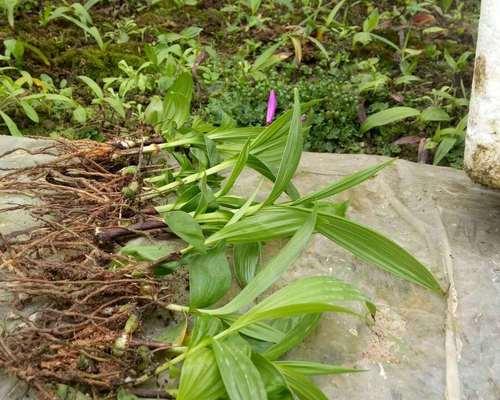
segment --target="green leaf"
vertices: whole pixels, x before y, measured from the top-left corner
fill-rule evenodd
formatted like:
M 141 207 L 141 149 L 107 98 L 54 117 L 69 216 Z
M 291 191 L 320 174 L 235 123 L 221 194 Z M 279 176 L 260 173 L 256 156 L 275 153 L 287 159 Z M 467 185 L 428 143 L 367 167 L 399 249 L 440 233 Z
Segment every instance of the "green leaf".
M 457 142 L 457 137 L 444 137 L 440 142 L 438 146 L 434 155 L 433 164 L 434 165 L 438 165 L 442 160 L 450 151 L 455 145 Z
M 224 246 L 220 246 L 209 250 L 203 254 L 194 256 L 190 259 L 189 270 L 190 294 L 190 306 L 194 308 L 210 306 L 223 297 L 229 289 L 231 285 L 231 274 L 230 267 L 225 255 L 225 250 Z
M 418 77 L 413 75 L 402 75 L 394 80 L 395 85 L 405 85 L 410 84 L 413 82 L 421 80 L 422 79 Z
M 282 369 L 278 368 L 282 373 L 288 386 L 295 395 L 297 399 L 302 400 L 329 400 L 324 394 L 309 377 L 303 375 L 286 369 Z
M 174 233 L 186 242 L 193 246 L 196 250 L 204 251 L 205 249 L 204 241 L 205 241 L 201 227 L 188 213 L 181 211 L 173 211 L 165 215 L 165 222 Z
M 383 126 L 388 124 L 406 119 L 412 117 L 416 117 L 420 115 L 420 111 L 414 108 L 406 107 L 395 107 L 389 109 L 378 112 L 369 116 L 366 120 L 361 127 L 361 133 L 364 133 L 373 128 Z
M 234 185 L 237 179 L 243 170 L 247 162 L 249 153 L 250 141 L 247 141 L 243 147 L 238 157 L 235 165 L 229 177 L 226 181 L 224 187 L 217 193 L 217 197 L 223 196 L 229 192 Z
M 292 179 L 299 164 L 302 152 L 303 142 L 301 127 L 301 110 L 298 89 L 294 88 L 294 104 L 289 133 L 275 182 L 271 192 L 266 200 L 263 204 L 271 204 L 286 190 Z
M 217 400 L 224 396 L 226 392 L 218 368 L 212 348 L 202 347 L 188 354 L 182 368 L 179 386 L 179 390 L 176 399 L 179 400 Z
M 161 122 L 161 118 L 163 113 L 163 101 L 159 96 L 155 95 L 151 97 L 150 102 L 146 108 L 144 114 L 145 122 L 150 124 L 155 125 Z
M 234 247 L 234 274 L 241 288 L 246 286 L 255 276 L 261 255 L 261 244 L 258 242 L 252 243 L 236 244 Z
M 259 295 L 272 285 L 279 277 L 298 257 L 307 244 L 314 230 L 316 216 L 313 212 L 306 220 L 304 224 L 297 230 L 295 234 L 284 247 L 255 277 L 242 291 L 227 304 L 220 308 L 213 310 L 199 310 L 207 314 L 218 315 L 233 314 L 239 311 L 240 309 L 249 304 Z
M 14 17 L 15 11 L 17 7 L 20 3 L 20 0 L 3 0 L 0 4 L 5 10 L 7 14 L 7 19 L 9 24 L 13 29 L 14 27 Z
M 374 30 L 377 26 L 379 22 L 380 16 L 378 9 L 374 9 L 363 22 L 363 31 L 366 32 L 370 32 Z
M 457 71 L 457 64 L 453 58 L 449 53 L 447 49 L 445 49 L 444 52 L 444 57 L 447 63 L 454 73 L 455 72 Z
M 179 129 L 184 124 L 189 116 L 191 106 L 191 102 L 193 90 L 193 82 L 191 74 L 187 71 L 180 74 L 174 82 L 172 86 L 169 88 L 164 100 L 164 114 L 163 119 L 166 121 L 173 121 Z
M 333 21 L 334 21 L 336 16 L 340 10 L 343 6 L 346 1 L 347 0 L 341 0 L 341 1 L 337 3 L 333 9 L 332 9 L 328 15 L 325 20 L 325 26 L 328 27 L 330 26 Z
M 366 180 L 371 178 L 383 169 L 394 162 L 394 160 L 390 160 L 357 172 L 329 185 L 318 191 L 309 194 L 293 202 L 294 205 L 317 201 L 318 200 L 329 197 L 342 192 L 360 184 Z
M 277 367 L 265 357 L 257 353 L 252 353 L 252 361 L 257 368 L 264 382 L 268 398 L 268 400 L 293 400 L 283 375 Z
M 322 315 L 318 313 L 316 314 L 307 314 L 275 321 L 274 322 L 273 326 L 285 333 L 285 337 L 281 341 L 270 346 L 261 354 L 270 360 L 275 360 L 277 359 L 302 342 L 317 326 Z
M 442 7 L 444 11 L 448 11 L 448 10 L 451 6 L 454 0 L 441 0 Z
M 318 213 L 323 214 L 330 214 L 337 215 L 342 217 L 346 217 L 346 215 L 349 205 L 349 201 L 346 201 L 338 203 L 332 203 L 323 201 L 319 201 L 314 204 L 318 208 Z
M 23 136 L 22 134 L 17 127 L 15 123 L 7 114 L 2 111 L 0 111 L 0 116 L 3 120 L 12 136 Z
M 356 313 L 343 305 L 347 302 L 361 302 L 365 303 L 370 312 L 374 313 L 375 307 L 364 295 L 351 285 L 340 281 L 332 277 L 321 276 L 319 277 L 306 277 L 293 282 L 276 292 L 272 294 L 256 305 L 240 318 L 231 326 L 230 330 L 238 330 L 252 323 L 263 320 L 280 318 L 309 313 L 319 313 L 329 311 L 356 314 Z
M 86 0 L 84 4 L 83 3 L 84 8 L 88 11 L 95 5 L 101 1 L 102 0 Z
M 37 113 L 33 107 L 26 101 L 21 100 L 20 103 L 20 104 L 28 118 L 32 120 L 33 122 L 38 123 L 39 121 L 39 117 Z
M 47 57 L 46 56 L 40 49 L 29 43 L 23 42 L 24 46 L 28 49 L 45 64 L 45 65 L 50 66 L 50 63 Z
M 363 260 L 373 263 L 379 266 L 383 269 L 407 280 L 441 293 L 440 285 L 426 267 L 400 246 L 391 240 L 372 230 L 357 223 L 341 217 L 333 215 L 326 216 L 321 213 L 318 218 L 316 227 L 317 231 Z
M 65 103 L 69 105 L 73 105 L 75 104 L 74 100 L 68 97 L 63 95 L 47 93 L 48 94 L 38 94 L 27 96 L 23 99 L 32 99 L 39 98 L 45 100 L 49 100 L 51 101 Z
M 225 341 L 213 340 L 212 345 L 220 374 L 225 386 L 227 394 L 231 400 L 267 400 L 267 395 L 262 378 L 258 370 L 249 357 L 236 346 L 227 345 Z
M 140 245 L 128 244 L 120 249 L 119 253 L 125 255 L 133 257 L 141 261 L 154 261 L 167 255 L 172 253 L 176 250 L 173 246 L 165 245 Z
M 263 207 L 259 212 L 241 219 L 239 222 L 225 226 L 207 239 L 207 244 L 224 240 L 230 243 L 244 243 L 261 242 L 277 238 L 287 237 L 293 235 L 299 226 L 303 224 L 308 213 L 289 207 L 281 206 Z
M 17 64 L 21 64 L 22 63 L 25 50 L 25 46 L 23 41 L 22 40 L 12 39 L 7 39 L 3 41 L 5 48 L 5 55 L 9 57 L 10 57 L 11 54 L 16 60 Z
M 219 163 L 220 159 L 215 141 L 211 139 L 206 135 L 203 136 L 203 137 L 209 162 L 209 167 L 211 167 Z
M 264 153 L 271 143 L 280 138 L 288 133 L 293 112 L 293 108 L 283 113 L 279 116 L 269 125 L 262 129 L 252 141 L 250 148 L 253 155 L 260 157 L 261 153 Z M 301 108 L 302 112 L 309 110 L 312 106 L 318 103 L 318 100 L 314 100 L 301 104 Z
M 110 105 L 110 106 L 121 118 L 125 118 L 126 115 L 125 110 L 123 103 L 121 99 L 116 97 L 107 97 L 103 99 L 103 100 Z
M 248 0 L 248 4 L 251 10 L 252 15 L 255 15 L 260 7 L 262 0 Z
M 206 176 L 202 176 L 204 177 L 199 181 L 198 186 L 200 190 L 200 194 L 198 204 L 194 214 L 195 219 L 199 215 L 205 213 L 207 209 L 212 208 L 216 206 L 215 200 L 215 196 L 210 188 L 207 184 L 207 180 Z
M 443 109 L 439 107 L 432 106 L 423 110 L 421 114 L 421 117 L 423 121 L 449 121 L 450 117 L 448 113 Z
M 92 91 L 97 98 L 102 99 L 104 96 L 103 92 L 99 85 L 92 79 L 90 77 L 84 76 L 83 77 L 82 75 L 77 77 L 84 82 Z
M 104 50 L 105 48 L 102 38 L 98 29 L 94 26 L 90 27 L 85 27 L 84 30 L 93 37 L 96 42 L 101 50 Z
M 185 39 L 190 39 L 195 37 L 199 35 L 203 29 L 199 27 L 193 26 L 191 26 L 184 29 L 180 32 L 180 35 Z
M 124 389 L 125 388 L 120 388 L 117 392 L 116 399 L 119 400 L 138 400 L 138 397 Z
M 225 225 L 225 227 L 229 226 L 238 222 L 249 211 L 253 203 L 255 198 L 260 191 L 261 185 L 262 185 L 262 181 L 260 181 L 260 182 L 253 192 L 247 200 L 240 208 L 236 210 L 231 218 Z M 261 208 L 262 204 L 257 207 Z
M 209 338 L 214 336 L 223 330 L 223 326 L 222 321 L 218 318 L 212 316 L 206 315 L 196 315 L 194 318 L 194 326 L 190 336 L 189 346 L 193 347 L 200 343 L 204 338 Z
M 466 129 L 468 121 L 468 117 L 469 117 L 468 113 L 466 114 L 465 114 L 459 122 L 456 127 L 456 129 L 460 131 L 464 131 Z
M 327 60 L 329 59 L 329 54 L 321 42 L 312 36 L 309 36 L 308 38 L 312 43 L 316 45 L 316 46 Z
M 70 386 L 63 384 L 57 384 L 55 393 L 60 400 L 90 400 L 90 396 Z
M 353 45 L 355 45 L 357 43 L 361 43 L 361 44 L 366 46 L 368 44 L 372 41 L 372 34 L 371 34 L 368 32 L 358 32 L 353 35 Z
M 252 70 L 264 70 L 267 68 L 280 61 L 279 59 L 274 56 L 274 54 L 281 45 L 281 43 L 274 44 L 276 45 L 271 46 L 264 51 L 254 62 L 252 66 Z
M 87 118 L 87 113 L 85 108 L 81 106 L 78 106 L 78 107 L 74 109 L 72 114 L 75 121 L 81 124 L 83 124 L 86 122 Z
M 285 335 L 283 332 L 264 322 L 259 322 L 248 326 L 240 330 L 240 333 L 246 336 L 262 341 L 273 343 L 278 343 L 285 339 Z M 220 317 L 226 323 L 230 325 L 240 317 L 240 315 L 236 314 L 226 315 Z
M 348 368 L 340 366 L 328 364 L 324 364 L 315 362 L 303 361 L 290 361 L 275 361 L 274 364 L 280 368 L 284 369 L 305 375 L 320 375 L 341 374 L 348 373 L 363 372 L 363 370 Z
M 248 155 L 247 165 L 274 183 L 276 181 L 276 177 L 269 167 L 262 161 L 257 157 L 251 154 Z M 290 181 L 286 189 L 286 192 L 291 199 L 294 200 L 298 199 L 301 195 L 299 193 L 291 181 Z

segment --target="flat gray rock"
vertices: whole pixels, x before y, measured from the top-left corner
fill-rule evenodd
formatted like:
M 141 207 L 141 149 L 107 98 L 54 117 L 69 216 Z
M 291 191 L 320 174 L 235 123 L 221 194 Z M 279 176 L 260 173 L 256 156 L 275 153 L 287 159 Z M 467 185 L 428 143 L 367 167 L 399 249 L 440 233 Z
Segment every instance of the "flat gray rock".
M 312 360 L 361 367 L 369 370 L 365 373 L 322 377 L 317 380 L 329 399 L 350 400 L 499 400 L 500 394 L 500 192 L 486 189 L 473 184 L 462 171 L 398 161 L 375 178 L 339 197 L 350 200 L 349 217 L 389 236 L 429 266 L 445 287 L 449 287 L 449 295 L 446 299 L 395 278 L 375 267 L 362 262 L 320 235 L 315 235 L 308 249 L 283 278 L 279 285 L 302 276 L 331 275 L 354 284 L 373 299 L 379 310 L 375 324 L 369 325 L 356 318 L 331 314 L 325 315 L 319 327 L 306 342 L 290 354 L 289 358 Z M 304 153 L 299 171 L 294 181 L 300 192 L 307 193 L 353 172 L 384 160 L 378 156 Z M 51 158 L 19 150 L 0 158 L 0 169 L 33 165 Z M 42 149 L 47 146 L 47 141 L 0 137 L 0 155 L 17 148 Z M 2 234 L 21 229 L 31 222 L 27 216 L 0 215 L 0 230 Z M 254 174 L 245 174 L 238 183 L 239 189 L 248 193 L 258 184 Z M 0 209 L 22 199 L 22 195 L 7 196 L 0 194 Z M 6 398 L 11 385 L 0 379 L 0 399 Z

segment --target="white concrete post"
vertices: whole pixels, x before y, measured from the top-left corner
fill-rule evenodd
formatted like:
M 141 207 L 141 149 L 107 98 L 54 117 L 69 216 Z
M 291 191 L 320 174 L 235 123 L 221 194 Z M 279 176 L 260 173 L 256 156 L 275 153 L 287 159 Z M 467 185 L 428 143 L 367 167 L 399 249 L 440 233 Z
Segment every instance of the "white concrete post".
M 500 0 L 482 0 L 474 74 L 467 133 L 466 137 L 464 162 L 466 171 L 473 180 L 484 185 L 495 188 L 500 188 Z

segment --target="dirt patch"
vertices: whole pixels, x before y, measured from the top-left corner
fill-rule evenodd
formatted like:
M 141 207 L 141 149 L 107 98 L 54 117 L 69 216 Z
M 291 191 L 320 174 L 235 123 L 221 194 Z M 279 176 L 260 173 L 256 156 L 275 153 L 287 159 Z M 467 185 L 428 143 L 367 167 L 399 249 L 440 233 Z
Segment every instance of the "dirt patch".
M 398 349 L 401 338 L 405 336 L 406 327 L 406 323 L 401 316 L 396 313 L 388 307 L 379 307 L 375 323 L 371 328 L 371 334 L 368 340 L 367 349 L 363 354 L 363 357 L 373 362 L 397 364 L 401 362 Z

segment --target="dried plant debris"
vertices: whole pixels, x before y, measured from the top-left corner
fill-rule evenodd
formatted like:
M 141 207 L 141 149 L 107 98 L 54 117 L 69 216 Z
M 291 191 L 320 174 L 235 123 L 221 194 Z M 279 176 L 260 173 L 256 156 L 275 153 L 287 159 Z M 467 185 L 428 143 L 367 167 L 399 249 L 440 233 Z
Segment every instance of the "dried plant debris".
M 0 366 L 13 375 L 31 384 L 42 398 L 55 398 L 56 383 L 90 387 L 96 394 L 103 390 L 108 393 L 155 366 L 153 355 L 169 348 L 169 343 L 147 339 L 140 322 L 144 315 L 151 315 L 174 301 L 182 301 L 187 283 L 182 271 L 160 280 L 154 277 L 148 263 L 133 261 L 128 257 L 114 253 L 111 242 L 102 244 L 95 237 L 96 228 L 111 228 L 134 223 L 141 225 L 152 217 L 142 214 L 139 207 L 121 193 L 123 188 L 130 184 L 132 176 L 116 173 L 116 166 L 109 162 L 110 148 L 105 145 L 94 145 L 90 142 L 68 144 L 61 141 L 58 145 L 65 155 L 45 165 L 10 173 L 0 178 L 0 193 L 5 194 L 20 194 L 37 199 L 35 204 L 10 205 L 0 212 L 23 209 L 37 221 L 37 227 L 3 236 L 1 241 L 0 272 L 7 300 L 14 306 L 0 339 Z M 167 325 L 171 318 L 170 311 L 159 313 Z

